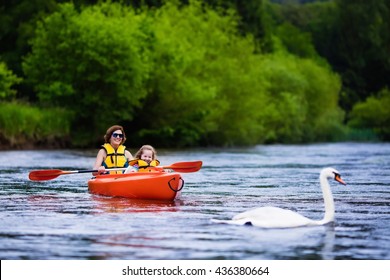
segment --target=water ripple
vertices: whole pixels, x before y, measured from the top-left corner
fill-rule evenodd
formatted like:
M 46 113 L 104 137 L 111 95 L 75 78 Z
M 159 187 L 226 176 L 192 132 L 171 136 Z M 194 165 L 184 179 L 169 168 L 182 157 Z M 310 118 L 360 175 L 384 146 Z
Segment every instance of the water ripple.
M 89 169 L 94 161 L 95 151 L 0 151 L 0 259 L 270 259 L 390 259 L 390 144 L 383 143 L 361 144 L 355 143 L 327 144 L 312 145 L 277 145 L 227 149 L 200 149 L 180 151 L 159 150 L 160 160 L 165 166 L 180 161 L 203 160 L 203 167 L 199 172 L 183 174 L 186 184 L 180 199 L 173 202 L 146 201 L 104 197 L 89 194 L 86 183 L 91 174 L 64 175 L 47 182 L 28 181 L 28 173 L 35 169 L 61 169 L 66 170 Z M 333 166 L 341 172 L 347 186 L 332 185 L 336 208 L 336 221 L 332 225 L 308 228 L 284 229 L 261 229 L 249 226 L 214 225 L 210 220 L 214 218 L 223 219 L 252 208 L 270 205 L 293 210 L 313 219 L 321 219 L 324 211 L 322 196 L 318 180 L 320 169 L 326 166 Z

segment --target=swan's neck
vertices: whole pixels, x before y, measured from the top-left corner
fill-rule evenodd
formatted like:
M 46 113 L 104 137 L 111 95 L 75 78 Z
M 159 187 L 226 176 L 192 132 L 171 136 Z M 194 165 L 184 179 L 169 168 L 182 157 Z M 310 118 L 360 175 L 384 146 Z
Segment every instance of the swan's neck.
M 327 176 L 325 176 L 321 174 L 320 178 L 320 182 L 324 200 L 325 210 L 325 214 L 323 219 L 320 223 L 325 224 L 334 221 L 335 215 L 335 210 L 334 201 L 330 187 L 329 183 L 326 177 Z

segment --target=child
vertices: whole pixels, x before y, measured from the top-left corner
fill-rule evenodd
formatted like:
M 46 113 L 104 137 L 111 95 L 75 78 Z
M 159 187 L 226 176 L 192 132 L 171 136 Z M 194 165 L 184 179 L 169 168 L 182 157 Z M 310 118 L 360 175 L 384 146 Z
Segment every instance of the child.
M 150 145 L 143 145 L 137 152 L 135 155 L 134 160 L 130 161 L 130 166 L 126 169 L 125 173 L 134 172 L 144 169 L 148 167 L 154 167 L 159 165 L 160 163 L 158 159 L 156 157 L 157 153 L 155 149 Z

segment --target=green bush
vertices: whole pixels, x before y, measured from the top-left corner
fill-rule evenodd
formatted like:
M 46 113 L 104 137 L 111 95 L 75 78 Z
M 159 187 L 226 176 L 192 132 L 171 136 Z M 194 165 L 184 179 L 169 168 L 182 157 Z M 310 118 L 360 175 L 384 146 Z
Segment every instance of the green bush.
M 364 102 L 357 103 L 353 108 L 350 115 L 350 120 L 347 124 L 353 128 L 364 129 L 372 129 L 380 139 L 388 141 L 390 140 L 390 90 L 386 88 L 381 90 L 376 97 L 374 96 L 370 97 Z

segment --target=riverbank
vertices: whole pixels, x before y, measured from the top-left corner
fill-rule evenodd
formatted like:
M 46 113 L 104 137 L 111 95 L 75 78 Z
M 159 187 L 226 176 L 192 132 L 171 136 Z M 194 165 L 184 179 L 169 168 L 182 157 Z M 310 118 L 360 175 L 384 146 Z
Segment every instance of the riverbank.
M 50 150 L 63 149 L 67 149 L 72 148 L 72 146 L 69 138 L 55 137 L 45 137 L 44 139 L 36 140 L 29 140 L 22 136 L 20 137 L 16 137 L 6 138 L 0 132 L 0 151 L 13 150 L 33 150 L 46 149 Z

